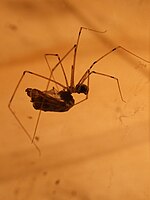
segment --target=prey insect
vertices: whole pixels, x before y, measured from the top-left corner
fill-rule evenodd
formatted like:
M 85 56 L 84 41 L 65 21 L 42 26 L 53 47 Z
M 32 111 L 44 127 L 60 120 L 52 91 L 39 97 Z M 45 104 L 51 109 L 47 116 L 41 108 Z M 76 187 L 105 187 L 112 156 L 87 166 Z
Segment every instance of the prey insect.
M 145 62 L 150 63 L 150 61 L 146 60 L 132 52 L 122 46 L 118 46 L 112 49 L 103 55 L 101 56 L 90 65 L 81 77 L 77 83 L 75 83 L 75 77 L 76 61 L 78 49 L 79 44 L 82 32 L 85 30 L 91 31 L 97 33 L 105 33 L 106 31 L 101 32 L 99 31 L 84 27 L 80 27 L 76 43 L 61 59 L 59 54 L 45 54 L 44 57 L 50 72 L 49 77 L 44 76 L 31 71 L 24 71 L 13 93 L 8 105 L 9 109 L 31 141 L 35 146 L 40 154 L 40 150 L 35 142 L 36 134 L 41 114 L 41 111 L 48 112 L 65 112 L 69 110 L 74 106 L 83 102 L 88 99 L 89 90 L 90 86 L 90 76 L 93 75 L 104 76 L 113 80 L 116 81 L 116 85 L 122 101 L 125 102 L 122 93 L 119 80 L 117 77 L 103 73 L 99 72 L 93 70 L 93 67 L 97 64 L 104 58 L 116 51 L 121 50 Z M 11 105 L 14 98 L 18 89 L 20 84 L 25 76 L 29 74 L 36 77 L 42 78 L 47 81 L 47 85 L 44 91 L 34 88 L 26 88 L 25 92 L 26 92 L 31 101 L 33 105 L 34 109 L 39 110 L 38 116 L 32 137 L 28 132 L 19 118 L 15 113 Z M 70 82 L 68 80 L 65 69 L 63 65 L 63 62 L 69 54 L 73 53 L 73 62 L 71 68 Z M 59 66 L 64 76 L 65 84 L 57 81 L 54 76 L 54 72 Z M 48 56 L 55 56 L 58 60 L 57 64 L 52 68 L 50 66 L 48 60 Z M 76 102 L 72 93 L 83 94 L 86 96 L 81 100 Z M 56 87 L 49 88 L 50 83 L 54 83 Z M 62 88 L 58 90 L 58 86 Z

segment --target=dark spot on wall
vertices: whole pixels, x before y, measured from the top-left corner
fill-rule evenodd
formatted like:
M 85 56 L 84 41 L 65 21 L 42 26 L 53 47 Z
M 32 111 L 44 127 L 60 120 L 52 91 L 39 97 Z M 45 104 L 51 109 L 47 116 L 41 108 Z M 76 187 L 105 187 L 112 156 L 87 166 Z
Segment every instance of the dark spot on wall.
M 55 185 L 59 185 L 60 184 L 60 180 L 59 179 L 55 181 Z
M 9 24 L 8 27 L 9 29 L 13 31 L 17 31 L 18 29 L 17 25 L 13 24 Z
M 49 173 L 46 171 L 44 171 L 43 174 L 45 176 Z
M 77 196 L 77 191 L 73 190 L 72 189 L 71 195 L 73 196 Z

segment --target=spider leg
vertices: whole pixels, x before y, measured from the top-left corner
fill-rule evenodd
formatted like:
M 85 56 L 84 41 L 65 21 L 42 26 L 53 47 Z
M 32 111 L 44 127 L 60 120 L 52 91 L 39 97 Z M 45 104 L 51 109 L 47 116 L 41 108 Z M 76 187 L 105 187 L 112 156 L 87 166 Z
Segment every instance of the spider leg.
M 81 34 L 83 31 L 84 30 L 88 30 L 94 32 L 101 33 L 105 33 L 106 31 L 107 30 L 103 31 L 99 31 L 85 27 L 80 27 L 78 34 L 77 39 L 76 45 L 74 51 L 73 63 L 71 71 L 71 76 L 70 85 L 72 89 L 74 86 L 74 82 L 75 68 L 76 62 L 77 52 L 79 44 L 80 38 L 81 38 Z
M 50 72 L 50 79 L 52 77 L 54 81 L 55 79 L 55 78 L 53 74 L 53 73 L 56 68 L 55 67 L 51 69 L 48 59 L 49 56 L 53 56 L 57 57 L 58 61 L 60 65 L 65 79 L 66 85 L 68 88 L 69 86 L 66 74 L 63 66 L 62 63 L 60 56 L 57 54 L 45 54 L 44 57 Z M 56 83 L 56 87 L 58 91 L 58 86 Z
M 39 148 L 36 144 L 35 142 L 32 142 L 32 138 L 26 129 L 23 124 L 17 116 L 11 107 L 12 102 L 16 93 L 21 82 L 25 75 L 25 73 L 23 73 L 19 81 L 18 82 L 18 83 L 15 89 L 9 102 L 8 107 L 11 112 L 15 118 L 22 128 L 28 137 L 29 139 L 33 144 L 37 150 L 39 154 L 40 156 L 41 154 L 41 152 Z
M 127 49 L 121 46 L 118 46 L 112 49 L 108 52 L 102 56 L 92 63 L 92 64 L 89 68 L 90 71 L 92 69 L 94 65 L 107 56 L 112 53 L 118 50 L 119 49 L 121 49 L 131 55 L 145 62 L 150 63 L 150 61 L 143 58 L 137 55 L 131 51 L 130 51 Z
M 28 137 L 31 142 L 35 147 L 37 150 L 40 156 L 41 154 L 41 152 L 39 148 L 35 142 L 31 140 L 33 139 L 32 138 L 28 132 L 25 128 L 23 124 L 22 123 L 13 110 L 10 105 L 9 103 L 8 107 L 15 118 L 22 128 Z
M 118 88 L 120 95 L 122 101 L 126 103 L 126 102 L 123 97 L 120 85 L 119 80 L 118 78 L 107 74 L 97 72 L 93 71 L 92 70 L 89 74 L 90 77 L 91 74 L 95 74 L 108 77 L 109 78 L 116 80 L 118 87 Z
M 144 61 L 145 62 L 150 63 L 150 61 L 143 58 L 139 56 L 125 48 L 121 46 L 118 46 L 112 49 L 108 52 L 102 56 L 92 63 L 90 67 L 88 68 L 79 81 L 78 84 L 82 84 L 85 80 L 88 74 L 88 70 L 89 72 L 94 66 L 96 64 L 104 58 L 108 56 L 110 54 L 114 52 L 119 49 L 121 49 L 131 55 L 139 59 Z
M 82 81 L 80 81 L 80 85 L 81 84 L 87 79 L 88 79 L 88 85 L 89 83 L 89 77 L 91 74 L 95 74 L 103 76 L 116 80 L 118 88 L 120 95 L 122 101 L 126 103 L 126 102 L 123 97 L 120 85 L 120 83 L 118 78 L 111 75 L 109 75 L 107 74 L 94 71 L 87 70 L 86 73 L 85 72 L 83 79 L 82 77 Z
M 50 82 L 56 83 L 57 84 L 63 88 L 66 89 L 67 87 L 60 83 L 54 80 L 44 76 L 36 73 L 34 72 L 29 71 L 25 71 L 24 70 L 23 75 L 27 73 L 38 77 L 41 78 L 42 78 L 49 81 Z
M 58 57 L 59 62 L 51 69 L 48 62 L 47 58 L 46 57 L 50 54 L 45 54 L 46 61 L 50 70 L 51 74 L 50 72 L 49 80 L 47 84 L 46 90 L 48 90 L 49 85 L 52 77 L 53 77 L 53 74 L 56 68 L 60 65 L 61 65 L 62 71 L 63 72 L 66 83 L 66 88 L 70 87 L 69 86 L 68 82 L 64 68 L 62 64 L 62 62 L 73 50 L 74 48 L 75 50 L 76 46 L 75 44 L 60 60 L 60 58 L 58 54 L 55 55 Z
M 40 155 L 41 153 L 39 147 L 38 147 L 34 141 L 34 140 L 36 133 L 37 127 L 39 122 L 40 116 L 41 114 L 39 113 L 36 124 L 33 136 L 32 138 L 29 133 L 26 129 L 21 121 L 15 113 L 15 112 L 12 108 L 12 103 L 18 89 L 22 81 L 26 74 L 30 74 L 38 77 L 41 78 L 45 79 L 49 81 L 49 79 L 49 78 L 43 76 L 33 72 L 29 71 L 24 71 L 16 86 L 14 91 L 8 104 L 8 107 L 11 112 L 24 131 L 28 137 L 29 139 L 33 144 L 38 151 Z M 67 87 L 58 82 L 54 80 L 50 80 L 51 81 L 59 85 L 63 88 L 65 89 Z

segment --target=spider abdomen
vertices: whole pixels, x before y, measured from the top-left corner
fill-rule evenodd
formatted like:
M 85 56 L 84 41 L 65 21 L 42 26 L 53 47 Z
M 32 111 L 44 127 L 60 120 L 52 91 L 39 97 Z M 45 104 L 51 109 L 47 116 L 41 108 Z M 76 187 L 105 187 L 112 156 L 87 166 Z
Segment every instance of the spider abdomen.
M 61 91 L 57 93 L 57 97 L 49 94 L 44 91 L 44 92 L 37 89 L 27 88 L 26 90 L 27 94 L 31 99 L 32 104 L 33 102 L 33 107 L 37 110 L 41 110 L 47 112 L 45 111 L 58 112 L 64 112 L 69 110 L 74 104 L 74 100 L 70 92 L 65 91 Z

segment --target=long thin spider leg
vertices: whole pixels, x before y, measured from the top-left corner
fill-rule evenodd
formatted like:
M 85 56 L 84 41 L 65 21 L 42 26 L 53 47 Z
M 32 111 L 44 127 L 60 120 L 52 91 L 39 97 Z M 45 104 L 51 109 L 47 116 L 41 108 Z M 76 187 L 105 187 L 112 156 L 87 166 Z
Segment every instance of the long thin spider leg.
M 27 74 L 26 73 L 37 76 L 38 77 L 39 77 L 52 82 L 57 84 L 63 88 L 66 89 L 67 87 L 60 83 L 54 80 L 44 76 L 36 73 L 35 72 L 27 71 L 27 70 L 23 72 L 23 74 Z
M 127 49 L 122 46 L 118 46 L 112 50 L 115 51 L 120 48 L 121 49 L 125 51 L 129 54 L 130 54 L 135 57 L 139 58 L 139 59 L 144 61 L 145 62 L 150 63 L 150 61 L 145 59 L 138 55 L 137 55 L 131 51 Z
M 121 46 L 118 46 L 114 48 L 102 56 L 92 63 L 92 64 L 89 69 L 91 70 L 96 63 L 97 63 L 105 57 L 119 49 L 121 49 L 125 51 L 129 54 L 139 59 L 144 61 L 145 62 L 150 63 L 150 61 L 143 58 L 130 51 L 125 48 Z
M 84 80 L 87 74 L 88 70 L 91 70 L 94 66 L 96 64 L 104 58 L 108 56 L 110 54 L 114 52 L 120 48 L 121 49 L 125 51 L 129 54 L 139 59 L 144 61 L 145 62 L 150 63 L 150 61 L 143 58 L 139 56 L 125 48 L 121 46 L 118 46 L 112 49 L 108 52 L 99 58 L 91 64 L 91 65 L 81 78 L 82 79 L 80 79 L 78 84 L 81 84 Z
M 94 74 L 105 76 L 109 78 L 111 78 L 117 81 L 118 88 L 120 95 L 122 101 L 126 103 L 126 102 L 123 97 L 120 85 L 119 80 L 119 79 L 113 76 L 106 74 L 93 71 L 91 71 L 89 75 Z
M 35 142 L 32 142 L 32 138 L 28 132 L 25 128 L 21 121 L 20 120 L 15 113 L 11 107 L 12 102 L 14 98 L 20 84 L 25 75 L 25 74 L 24 72 L 19 80 L 17 85 L 15 89 L 9 102 L 8 107 L 11 112 L 15 118 L 22 128 L 26 134 L 29 139 L 33 144 L 39 153 L 40 156 L 41 154 L 41 152 L 39 148 L 36 144 Z
M 126 103 L 126 102 L 123 97 L 121 90 L 120 83 L 119 84 L 119 79 L 113 76 L 106 74 L 94 71 L 89 71 L 89 74 L 88 72 L 86 77 L 85 75 L 83 82 L 82 80 L 82 84 L 87 78 L 90 78 L 88 77 L 92 74 L 95 74 L 103 76 L 116 80 L 118 88 L 120 95 L 122 101 Z
M 48 68 L 50 72 L 51 75 L 51 70 L 52 72 L 50 65 L 48 61 L 48 57 L 47 59 L 48 56 L 53 56 L 57 57 L 58 54 L 44 54 L 44 58 L 48 67 Z M 53 74 L 51 77 L 54 81 L 55 79 L 54 75 Z M 55 85 L 58 91 L 58 85 L 56 83 Z
M 35 126 L 32 138 L 32 143 L 33 143 L 35 138 L 38 126 L 41 115 L 41 110 L 39 110 L 36 123 Z M 44 104 L 44 101 L 43 102 Z
M 51 71 L 51 72 L 48 83 L 47 84 L 46 91 L 48 88 L 51 80 L 51 76 L 53 75 L 53 73 L 55 70 L 59 65 L 59 64 L 63 63 L 62 62 L 73 50 L 74 49 L 76 48 L 76 45 L 74 45 L 61 59 L 59 61 L 53 68 Z
M 67 87 L 69 87 L 69 86 L 66 74 L 64 68 L 62 64 L 61 59 L 59 55 L 60 54 L 45 54 L 44 56 L 48 67 L 50 71 L 50 77 L 51 75 L 54 80 L 55 80 L 53 72 L 54 72 L 53 67 L 52 70 L 49 64 L 48 59 L 47 57 L 50 56 L 56 56 L 58 60 L 59 63 L 60 61 L 60 64 L 64 77 L 66 84 Z M 57 83 L 56 85 L 57 89 L 58 89 Z M 56 69 L 55 66 L 54 68 Z
M 81 38 L 81 34 L 83 30 L 87 30 L 99 33 L 105 33 L 106 31 L 107 30 L 103 31 L 99 31 L 85 27 L 80 27 L 78 35 L 76 44 L 76 48 L 74 50 L 74 55 L 72 68 L 71 73 L 71 77 L 70 86 L 73 87 L 74 87 L 74 83 L 75 69 L 76 62 L 77 52 L 79 44 L 80 38 Z
M 31 142 L 32 144 L 33 142 L 33 144 L 37 150 L 39 154 L 40 156 L 41 154 L 41 152 L 39 148 L 35 142 L 33 140 L 32 142 L 32 137 L 30 136 L 28 132 L 25 128 L 22 123 L 17 116 L 9 104 L 9 107 L 8 105 L 9 109 L 17 121 L 20 125 L 21 127 L 24 131 L 28 137 Z
M 83 83 L 87 78 L 89 76 L 90 70 L 89 68 L 87 71 L 86 69 L 86 71 L 83 75 L 79 81 L 77 85 L 79 85 Z

